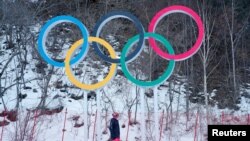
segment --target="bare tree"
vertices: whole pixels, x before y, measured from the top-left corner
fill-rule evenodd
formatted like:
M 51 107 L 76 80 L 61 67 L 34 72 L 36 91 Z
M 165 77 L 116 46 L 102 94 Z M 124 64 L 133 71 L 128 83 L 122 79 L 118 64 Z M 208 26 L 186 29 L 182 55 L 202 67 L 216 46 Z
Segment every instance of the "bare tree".
M 223 6 L 224 16 L 229 33 L 230 39 L 231 52 L 232 60 L 231 59 L 232 65 L 232 75 L 231 75 L 233 78 L 233 97 L 235 102 L 239 96 L 239 86 L 237 81 L 236 66 L 236 59 L 237 59 L 235 55 L 237 47 L 239 46 L 240 39 L 241 39 L 244 32 L 245 32 L 248 25 L 248 21 L 250 16 L 250 13 L 243 21 L 242 27 L 241 25 L 239 29 L 235 27 L 239 24 L 236 23 L 235 16 L 239 14 L 236 12 L 236 8 L 237 6 L 235 0 L 231 0 L 231 5 L 230 10 L 228 13 L 228 9 L 225 3 L 225 1 L 223 1 Z
M 215 24 L 215 19 L 213 14 L 216 9 L 212 7 L 210 3 L 204 0 L 201 2 L 197 2 L 197 4 L 199 8 L 199 12 L 202 18 L 203 23 L 204 25 L 205 33 L 205 37 L 200 51 L 199 52 L 200 60 L 202 61 L 203 75 L 203 92 L 205 97 L 206 113 L 208 117 L 209 115 L 209 102 L 210 96 L 208 92 L 208 79 L 220 63 L 222 59 L 222 56 L 219 60 L 212 68 L 210 64 L 211 63 L 213 59 L 215 59 L 216 56 L 215 55 L 218 49 L 217 47 L 216 49 L 216 43 L 214 40 L 212 43 L 211 38 L 212 38 Z M 210 69 L 207 68 L 210 67 Z

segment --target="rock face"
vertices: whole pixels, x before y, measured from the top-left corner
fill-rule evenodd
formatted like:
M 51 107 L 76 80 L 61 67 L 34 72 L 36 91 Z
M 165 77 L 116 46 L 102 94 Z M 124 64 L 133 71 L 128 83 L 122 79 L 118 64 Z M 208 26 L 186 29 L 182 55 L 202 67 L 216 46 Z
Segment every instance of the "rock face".
M 17 116 L 18 114 L 16 110 L 11 110 L 13 111 L 9 111 L 7 117 L 8 120 L 12 122 L 18 121 L 17 120 Z
M 58 106 L 60 107 L 52 108 L 48 108 L 40 110 L 39 116 L 44 115 L 51 115 L 62 112 L 62 111 L 64 107 L 62 106 Z
M 83 95 L 85 94 L 78 95 L 74 94 L 71 94 L 70 98 L 75 99 L 73 100 L 78 100 L 83 99 Z
M 88 100 L 96 98 L 96 92 L 94 91 L 90 91 L 87 95 Z
M 9 122 L 5 120 L 1 121 L 0 122 L 0 127 L 4 126 L 9 125 Z

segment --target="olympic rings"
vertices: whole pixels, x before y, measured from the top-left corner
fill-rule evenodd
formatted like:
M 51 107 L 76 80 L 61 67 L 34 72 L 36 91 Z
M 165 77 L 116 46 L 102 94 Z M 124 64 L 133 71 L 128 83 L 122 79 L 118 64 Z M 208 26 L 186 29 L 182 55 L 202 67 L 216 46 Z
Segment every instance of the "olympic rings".
M 116 72 L 117 64 L 111 64 L 110 70 L 108 74 L 105 79 L 95 84 L 84 84 L 77 80 L 73 74 L 72 73 L 70 67 L 70 62 L 69 64 L 72 55 L 77 48 L 84 42 L 83 39 L 81 39 L 79 40 L 73 44 L 69 50 L 66 55 L 65 62 L 65 70 L 66 74 L 71 82 L 72 83 L 76 86 L 83 89 L 88 90 L 94 90 L 99 88 L 103 86 L 107 83 L 112 79 Z M 94 37 L 89 37 L 88 40 L 90 42 L 95 42 L 99 43 L 105 47 L 109 52 L 111 57 L 114 58 L 116 57 L 116 54 L 111 45 L 104 40 L 100 38 Z
M 130 54 L 126 57 L 126 61 L 131 61 L 136 58 L 138 54 L 142 51 L 144 43 L 144 29 L 141 23 L 138 19 L 137 17 L 130 13 L 125 11 L 114 11 L 107 14 L 101 18 L 99 19 L 94 28 L 92 36 L 97 37 L 101 36 L 100 35 L 101 30 L 107 22 L 108 22 L 116 18 L 125 18 L 133 22 L 135 25 L 140 36 L 138 44 L 135 50 Z M 96 43 L 93 43 L 93 46 L 96 52 L 103 60 L 108 62 L 111 63 L 120 63 L 120 59 L 113 59 L 103 54 L 104 53 L 100 50 L 100 46 Z
M 196 41 L 196 42 L 191 49 L 184 53 L 176 55 L 171 55 L 162 51 L 157 45 L 154 39 L 150 38 L 149 39 L 149 43 L 155 52 L 159 55 L 165 59 L 179 61 L 187 59 L 193 55 L 198 51 L 201 46 L 204 36 L 204 27 L 201 19 L 198 14 L 197 14 L 191 9 L 187 7 L 183 6 L 171 6 L 166 8 L 165 8 L 158 12 L 152 19 L 148 28 L 148 32 L 154 32 L 157 25 L 161 19 L 170 14 L 175 13 L 183 13 L 188 15 L 194 19 L 197 24 L 198 28 L 198 37 Z
M 142 25 L 138 19 L 132 14 L 128 12 L 122 11 L 117 11 L 109 13 L 103 17 L 99 19 L 95 26 L 91 37 L 89 37 L 88 31 L 84 24 L 75 18 L 70 16 L 60 16 L 53 18 L 46 23 L 43 27 L 39 35 L 38 44 L 38 50 L 41 56 L 45 61 L 54 66 L 61 67 L 65 67 L 66 74 L 71 82 L 76 86 L 83 89 L 88 90 L 94 90 L 99 88 L 107 84 L 112 78 L 116 74 L 117 64 L 121 63 L 120 64 L 123 72 L 127 79 L 139 86 L 147 87 L 151 87 L 162 83 L 170 77 L 173 72 L 175 65 L 175 61 L 179 61 L 187 59 L 192 56 L 198 51 L 201 46 L 204 36 L 204 27 L 201 19 L 198 14 L 191 9 L 187 7 L 183 6 L 175 5 L 163 9 L 154 16 L 149 25 L 147 34 L 145 33 Z M 172 47 L 170 43 L 165 38 L 158 34 L 154 33 L 156 27 L 160 20 L 164 17 L 173 13 L 183 13 L 188 15 L 194 19 L 198 26 L 198 37 L 193 47 L 184 53 L 175 55 Z M 61 63 L 49 58 L 45 50 L 45 40 L 49 32 L 53 27 L 62 22 L 69 22 L 75 24 L 80 28 L 83 38 L 74 43 L 66 54 L 65 62 Z M 137 57 L 143 49 L 145 39 L 149 39 L 149 43 L 154 51 L 163 58 L 169 60 L 169 63 L 165 71 L 162 76 L 155 80 L 151 81 L 143 81 L 135 79 L 130 73 L 126 65 L 128 63 Z M 83 60 L 87 53 L 89 48 L 89 42 L 93 42 L 93 46 L 96 53 L 105 61 L 111 63 L 110 70 L 107 76 L 101 81 L 97 83 L 93 84 L 85 84 L 76 79 L 74 75 L 72 74 L 70 66 L 71 65 Z M 122 50 L 120 59 L 116 58 L 116 53 L 110 44 L 105 41 L 99 37 L 101 31 L 105 24 L 116 18 L 125 18 L 133 22 L 135 25 L 139 34 L 129 39 Z M 164 46 L 167 49 L 168 53 L 163 52 L 157 45 L 155 40 L 160 41 Z M 103 53 L 100 49 L 100 44 L 105 47 L 110 53 L 110 57 L 103 54 Z M 71 56 L 79 46 L 82 46 L 80 53 L 74 57 L 71 61 Z M 131 53 L 127 55 L 128 49 L 137 43 L 136 49 Z
M 125 76 L 132 82 L 137 85 L 141 86 L 145 86 L 149 87 L 153 86 L 158 85 L 168 79 L 172 73 L 174 69 L 175 63 L 175 61 L 174 60 L 170 60 L 169 65 L 168 64 L 166 71 L 162 74 L 164 75 L 160 76 L 157 80 L 154 80 L 149 82 L 145 82 L 138 80 L 131 75 L 128 70 L 125 62 L 125 58 L 126 54 L 128 51 L 130 47 L 131 47 L 138 41 L 139 37 L 138 35 L 136 36 L 135 36 L 130 39 L 129 40 L 125 46 L 122 51 L 121 58 L 121 66 Z M 169 51 L 170 54 L 174 54 L 174 51 L 171 45 L 165 38 L 158 34 L 152 33 L 145 33 L 145 38 L 153 37 L 154 38 L 164 44 L 165 48 Z
M 48 57 L 48 55 L 45 50 L 44 47 L 46 47 L 45 42 L 46 37 L 47 37 L 49 32 L 52 28 L 58 24 L 65 22 L 76 24 L 80 29 L 83 36 L 83 39 L 87 40 L 88 38 L 88 31 L 83 23 L 77 19 L 73 17 L 69 16 L 58 16 L 54 18 L 53 18 L 46 23 L 43 27 L 39 35 L 38 42 L 38 50 L 41 56 L 45 61 L 54 66 L 59 67 L 63 67 L 65 66 L 63 62 L 58 62 Z M 76 63 L 81 60 L 85 57 L 88 51 L 89 47 L 88 42 L 85 42 L 83 45 L 82 49 L 78 55 L 69 63 L 72 64 Z

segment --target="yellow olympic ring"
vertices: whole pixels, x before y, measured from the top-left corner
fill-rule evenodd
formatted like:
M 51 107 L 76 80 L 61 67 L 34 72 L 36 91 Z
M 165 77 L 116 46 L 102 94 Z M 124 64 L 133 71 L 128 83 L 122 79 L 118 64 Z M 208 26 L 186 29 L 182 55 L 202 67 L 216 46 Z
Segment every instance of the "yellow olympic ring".
M 66 74 L 71 82 L 72 83 L 76 86 L 83 89 L 88 90 L 94 90 L 99 88 L 105 85 L 109 82 L 116 73 L 117 64 L 111 64 L 110 70 L 107 76 L 101 81 L 97 83 L 93 84 L 84 84 L 76 79 L 74 75 L 75 74 L 72 74 L 70 66 L 70 61 L 71 57 L 75 50 L 83 44 L 83 39 L 79 39 L 81 40 L 76 41 L 70 48 L 66 55 L 65 62 L 65 70 Z M 100 38 L 96 37 L 89 37 L 88 40 L 90 42 L 96 42 L 102 45 L 109 51 L 111 58 L 115 59 L 116 58 L 116 54 L 114 50 L 110 44 L 104 40 Z

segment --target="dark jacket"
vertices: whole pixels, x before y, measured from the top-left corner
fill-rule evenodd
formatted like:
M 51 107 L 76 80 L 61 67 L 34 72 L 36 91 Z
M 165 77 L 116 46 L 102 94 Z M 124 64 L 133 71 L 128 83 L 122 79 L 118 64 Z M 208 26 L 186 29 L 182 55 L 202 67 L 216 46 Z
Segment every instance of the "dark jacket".
M 116 118 L 112 118 L 110 122 L 110 127 L 109 127 L 111 135 L 111 139 L 114 140 L 112 139 L 120 138 L 120 132 L 119 123 L 117 119 Z

